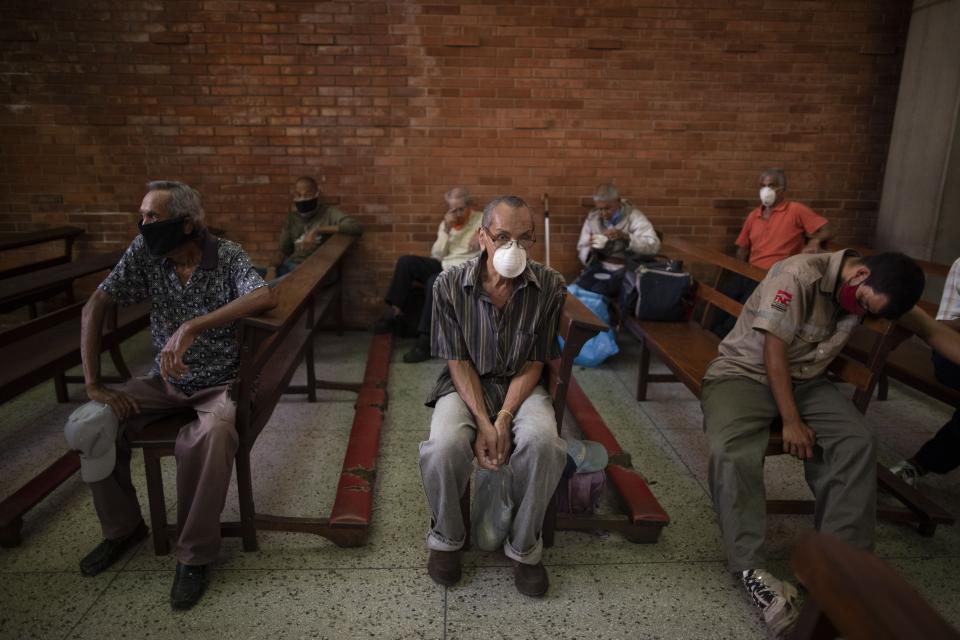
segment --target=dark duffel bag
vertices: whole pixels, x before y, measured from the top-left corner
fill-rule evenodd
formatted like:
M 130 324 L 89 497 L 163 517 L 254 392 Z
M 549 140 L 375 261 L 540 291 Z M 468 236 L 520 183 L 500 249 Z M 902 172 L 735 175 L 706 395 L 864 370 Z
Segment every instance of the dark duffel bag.
M 643 264 L 633 270 L 626 270 L 620 292 L 620 306 L 624 314 L 629 313 L 642 320 L 663 321 L 677 321 L 683 319 L 690 303 L 693 280 L 691 274 L 682 271 L 682 261 L 665 261 L 667 262 Z

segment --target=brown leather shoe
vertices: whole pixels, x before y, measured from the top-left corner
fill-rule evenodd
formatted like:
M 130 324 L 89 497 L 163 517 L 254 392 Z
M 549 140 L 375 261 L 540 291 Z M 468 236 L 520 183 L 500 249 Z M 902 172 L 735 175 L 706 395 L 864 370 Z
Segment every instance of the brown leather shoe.
M 460 580 L 462 572 L 460 551 L 446 551 L 430 550 L 428 564 L 428 573 L 435 583 L 440 585 L 449 587 L 454 585 Z
M 513 560 L 513 570 L 516 588 L 522 594 L 531 597 L 539 598 L 544 596 L 548 589 L 549 583 L 547 574 L 541 562 L 534 565 L 524 564 Z

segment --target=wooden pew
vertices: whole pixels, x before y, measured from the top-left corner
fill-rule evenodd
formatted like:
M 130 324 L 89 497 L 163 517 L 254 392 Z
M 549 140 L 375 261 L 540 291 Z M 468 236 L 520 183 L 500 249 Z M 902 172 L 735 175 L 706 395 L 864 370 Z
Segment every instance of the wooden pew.
M 0 234 L 0 251 L 14 250 L 60 240 L 64 242 L 64 251 L 62 255 L 18 266 L 0 270 L 0 279 L 3 279 L 28 273 L 60 264 L 69 263 L 72 258 L 73 245 L 77 238 L 84 233 L 83 229 L 71 226 L 64 226 L 24 233 L 10 233 Z
M 809 533 L 803 538 L 792 556 L 791 568 L 808 593 L 797 623 L 789 636 L 789 640 L 832 640 L 838 636 L 851 640 L 959 640 L 960 634 L 948 623 L 904 580 L 886 563 L 872 554 L 849 546 L 832 534 Z
M 35 303 L 65 291 L 72 300 L 72 286 L 74 281 L 89 275 L 112 269 L 123 255 L 123 251 L 112 251 L 84 256 L 74 261 L 47 267 L 33 272 L 0 280 L 0 313 L 5 313 L 30 304 L 30 318 L 36 318 Z
M 701 306 L 699 318 L 675 323 L 641 321 L 629 316 L 623 324 L 642 342 L 638 377 L 637 400 L 646 401 L 648 386 L 651 382 L 680 381 L 698 397 L 701 391 L 702 378 L 710 361 L 717 356 L 717 347 L 720 341 L 709 329 L 712 308 L 719 308 L 735 317 L 739 316 L 742 305 L 702 282 L 695 282 L 695 307 Z M 846 352 L 832 362 L 829 371 L 833 377 L 852 384 L 855 389 L 853 402 L 861 412 L 865 413 L 887 355 L 908 334 L 889 321 L 868 317 L 860 326 L 862 331 L 870 332 L 869 350 L 860 361 Z M 932 536 L 938 524 L 954 524 L 954 517 L 878 463 L 877 471 L 879 486 L 902 502 L 906 508 L 878 507 L 878 516 L 886 521 L 918 523 L 921 535 Z M 809 501 L 768 501 L 768 513 L 813 513 L 813 503 Z M 687 255 L 711 263 L 718 253 L 687 242 L 672 241 Z M 757 270 L 730 258 L 717 266 L 749 277 Z M 672 375 L 650 375 L 649 370 L 651 354 L 656 356 L 671 370 Z M 777 432 L 772 432 L 768 455 L 782 454 L 782 443 Z
M 592 514 L 588 515 L 560 514 L 556 508 L 556 496 L 552 499 L 544 518 L 542 537 L 545 547 L 553 547 L 555 530 L 593 531 L 598 530 L 616 531 L 632 542 L 656 542 L 663 527 L 669 524 L 669 517 L 652 494 L 641 474 L 632 467 L 629 454 L 624 451 L 572 376 L 572 366 L 583 345 L 590 339 L 607 330 L 607 326 L 601 321 L 574 296 L 567 294 L 558 326 L 558 336 L 565 341 L 560 358 L 550 362 L 546 370 L 546 385 L 552 398 L 559 433 L 568 408 L 586 439 L 598 442 L 605 446 L 610 460 L 606 472 L 627 513 L 606 515 Z M 461 499 L 461 508 L 467 533 L 465 548 L 469 547 L 470 525 L 470 484 Z
M 66 376 L 64 372 L 81 364 L 80 341 L 80 315 L 84 302 L 78 302 L 65 308 L 0 333 L 0 362 L 5 363 L 0 369 L 0 402 L 5 402 L 53 377 L 58 401 L 65 402 L 69 401 L 67 383 L 83 381 L 82 377 Z M 62 456 L 0 503 L 0 546 L 11 547 L 20 545 L 23 516 L 38 503 L 79 469 L 79 458 L 69 451 Z M 149 325 L 149 304 L 144 304 L 121 309 L 113 308 L 107 317 L 101 345 L 101 352 L 109 352 L 120 376 L 115 378 L 104 378 L 108 382 L 121 382 L 131 376 L 120 351 L 120 343 Z
M 356 546 L 364 544 L 372 513 L 372 500 L 381 422 L 387 404 L 386 387 L 390 347 L 390 335 L 374 337 L 363 381 L 356 383 L 333 383 L 315 379 L 313 343 L 325 313 L 332 311 L 342 319 L 342 260 L 356 238 L 337 233 L 313 253 L 299 268 L 276 284 L 277 307 L 259 316 L 243 319 L 238 324 L 241 353 L 240 371 L 232 393 L 237 402 L 236 426 L 241 444 L 235 457 L 241 521 L 221 523 L 221 535 L 242 537 L 245 552 L 258 549 L 257 529 L 305 532 L 320 535 L 341 546 Z M 303 518 L 260 514 L 254 509 L 253 478 L 250 455 L 257 438 L 267 423 L 283 393 L 306 393 L 310 401 L 316 401 L 316 388 L 346 389 L 358 392 L 356 410 L 333 509 L 329 518 Z M 133 446 L 143 448 L 155 552 L 159 555 L 167 553 L 176 535 L 176 524 L 167 524 L 160 459 L 172 455 L 178 430 L 196 416 L 189 411 L 159 419 L 132 440 Z M 307 384 L 298 386 L 288 384 L 302 360 L 306 361 Z

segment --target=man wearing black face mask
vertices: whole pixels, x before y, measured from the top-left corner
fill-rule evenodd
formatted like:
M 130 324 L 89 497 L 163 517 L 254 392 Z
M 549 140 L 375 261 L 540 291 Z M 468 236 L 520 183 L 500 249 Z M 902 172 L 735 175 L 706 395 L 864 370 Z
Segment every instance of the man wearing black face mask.
M 238 319 L 257 314 L 276 305 L 274 295 L 253 268 L 247 256 L 238 244 L 214 237 L 205 230 L 203 209 L 197 192 L 181 182 L 151 182 L 141 205 L 140 235 L 134 239 L 115 268 L 100 285 L 83 309 L 81 344 L 84 376 L 90 403 L 73 415 L 67 425 L 68 442 L 96 442 L 105 436 L 116 443 L 95 459 L 89 451 L 81 451 L 82 476 L 90 487 L 105 539 L 79 563 L 83 575 L 94 576 L 106 570 L 148 534 L 130 475 L 131 448 L 128 439 L 161 413 L 191 408 L 198 418 L 181 429 L 176 441 L 178 534 L 174 554 L 178 562 L 170 600 L 174 609 L 190 609 L 202 595 L 207 585 L 207 566 L 217 557 L 220 541 L 220 514 L 225 500 L 238 441 L 235 425 L 235 404 L 228 394 L 228 385 L 238 373 L 239 346 L 234 325 Z M 114 304 L 129 305 L 151 300 L 150 326 L 157 357 L 150 375 L 130 380 L 117 390 L 104 387 L 100 380 L 100 339 L 105 312 Z
M 294 210 L 288 213 L 282 227 L 279 245 L 279 253 L 274 263 L 277 278 L 284 275 L 298 266 L 321 245 L 326 238 L 337 232 L 357 236 L 362 235 L 362 227 L 358 221 L 347 215 L 337 207 L 323 203 L 322 196 L 315 178 L 304 176 L 296 179 L 293 202 Z
M 816 525 L 819 530 L 835 534 L 857 548 L 871 549 L 874 542 L 876 495 L 876 441 L 873 429 L 849 399 L 827 380 L 825 372 L 865 313 L 894 319 L 953 360 L 960 361 L 960 337 L 941 327 L 915 305 L 924 289 L 924 274 L 912 259 L 895 252 L 862 258 L 850 250 L 832 253 L 797 255 L 776 263 L 745 304 L 734 328 L 718 347 L 719 355 L 708 367 L 701 392 L 704 426 L 709 444 L 709 484 L 729 564 L 775 634 L 785 633 L 797 619 L 796 589 L 765 571 L 764 543 L 766 507 L 763 480 L 763 463 L 771 422 L 779 416 L 783 423 L 784 452 L 804 460 L 805 477 L 816 498 Z

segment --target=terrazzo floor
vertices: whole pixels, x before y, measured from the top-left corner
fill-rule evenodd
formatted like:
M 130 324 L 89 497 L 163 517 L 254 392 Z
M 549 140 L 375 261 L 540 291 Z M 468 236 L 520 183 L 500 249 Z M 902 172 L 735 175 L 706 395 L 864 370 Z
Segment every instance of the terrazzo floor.
M 192 612 L 172 612 L 167 601 L 175 562 L 169 557 L 157 557 L 146 541 L 111 570 L 93 579 L 80 576 L 76 563 L 101 538 L 89 494 L 76 475 L 27 515 L 21 547 L 0 550 L 0 638 L 405 638 L 456 639 L 535 638 L 764 638 L 765 630 L 726 570 L 705 483 L 706 457 L 699 404 L 681 384 L 654 384 L 649 402 L 633 401 L 637 356 L 636 342 L 624 336 L 622 353 L 597 370 L 576 370 L 577 379 L 672 518 L 657 544 L 635 545 L 613 535 L 558 532 L 556 545 L 543 556 L 552 584 L 544 600 L 527 599 L 515 592 L 509 563 L 501 553 L 466 552 L 464 578 L 455 588 L 438 587 L 427 577 L 424 535 L 428 517 L 417 465 L 418 444 L 427 434 L 430 410 L 421 404 L 442 366 L 439 361 L 410 365 L 400 359 L 412 343 L 400 340 L 394 347 L 369 542 L 360 549 L 341 549 L 321 538 L 295 533 L 259 533 L 261 551 L 244 554 L 237 539 L 225 539 L 208 593 Z M 324 391 L 315 405 L 296 395 L 282 400 L 254 450 L 255 490 L 258 512 L 324 517 L 331 506 L 353 413 L 353 393 Z M 73 387 L 71 404 L 58 405 L 48 383 L 0 407 L 0 498 L 7 495 L 65 449 L 61 432 L 66 416 L 82 401 L 82 388 Z M 942 526 L 930 540 L 903 526 L 879 525 L 877 550 L 955 626 L 960 624 L 960 528 Z M 878 427 L 886 463 L 913 452 L 948 416 L 948 408 L 894 384 L 889 401 L 873 403 L 869 415 Z M 371 335 L 348 332 L 344 337 L 320 336 L 316 351 L 318 378 L 360 380 Z M 771 516 L 768 520 L 770 570 L 785 577 L 791 549 L 813 523 L 806 516 Z M 766 472 L 769 497 L 803 497 L 808 494 L 798 462 L 782 457 L 769 460 Z M 929 479 L 926 491 L 952 512 L 960 515 L 960 473 Z M 150 360 L 147 339 L 143 333 L 123 346 L 130 362 L 142 370 Z M 175 513 L 172 459 L 163 461 L 170 517 Z M 135 455 L 133 477 L 145 501 L 142 459 Z M 224 518 L 236 519 L 236 492 L 231 489 Z

